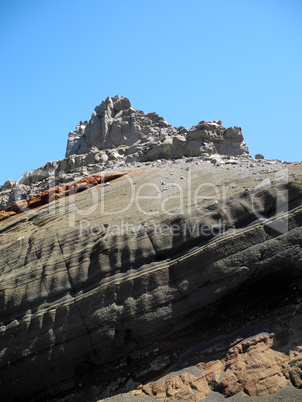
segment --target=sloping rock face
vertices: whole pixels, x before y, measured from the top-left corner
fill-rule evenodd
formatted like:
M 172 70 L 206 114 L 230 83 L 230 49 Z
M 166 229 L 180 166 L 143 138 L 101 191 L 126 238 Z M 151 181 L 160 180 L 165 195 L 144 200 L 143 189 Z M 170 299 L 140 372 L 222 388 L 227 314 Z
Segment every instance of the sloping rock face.
M 70 185 L 63 185 L 55 187 L 32 196 L 28 199 L 23 201 L 18 202 L 8 207 L 4 211 L 0 211 L 0 221 L 9 218 L 9 217 L 29 210 L 35 208 L 48 204 L 53 201 L 74 194 L 84 191 L 101 183 L 103 184 L 113 180 L 120 177 L 127 173 L 115 173 L 117 174 L 95 175 L 86 177 Z
M 80 122 L 75 131 L 70 132 L 66 152 L 66 157 L 75 154 L 84 154 L 88 153 L 96 148 L 100 150 L 122 147 L 126 147 L 126 161 L 135 159 L 144 160 L 153 160 L 161 158 L 178 158 L 184 156 L 197 156 L 203 153 L 234 155 L 248 154 L 248 149 L 242 135 L 241 128 L 237 127 L 225 129 L 220 120 L 207 123 L 203 121 L 189 130 L 184 127 L 174 127 L 170 125 L 161 117 L 154 113 L 145 113 L 132 107 L 128 98 L 117 96 L 111 98 L 109 97 L 99 105 L 95 109 L 89 122 Z
M 166 122 L 164 118 L 155 113 L 145 113 L 132 107 L 128 98 L 117 96 L 111 98 L 109 97 L 96 107 L 89 122 L 80 122 L 75 131 L 69 133 L 65 158 L 57 161 L 51 161 L 33 171 L 27 172 L 17 181 L 9 180 L 0 187 L 0 211 L 18 202 L 29 198 L 56 186 L 77 181 L 87 175 L 100 174 L 103 170 L 119 166 L 133 166 L 135 163 L 165 159 L 176 159 L 184 157 L 200 157 L 205 160 L 216 155 L 239 156 L 248 156 L 249 152 L 239 127 L 224 128 L 221 121 L 201 122 L 189 130 L 183 126 L 179 127 L 174 127 Z
M 209 390 L 227 396 L 242 392 L 252 395 L 274 392 L 283 387 L 301 388 L 302 190 L 302 172 L 301 163 L 284 166 L 284 172 L 263 173 L 259 183 L 249 160 L 228 164 L 216 164 L 194 159 L 161 162 L 160 166 L 144 165 L 115 180 L 107 187 L 100 185 L 0 222 L 0 272 L 1 276 L 0 307 L 0 392 L 9 401 L 26 399 L 43 400 L 69 392 L 77 393 L 88 386 L 90 395 L 81 400 L 96 400 L 142 385 L 146 397 L 173 397 L 180 381 L 174 378 L 172 387 L 165 385 L 156 391 L 146 385 L 169 371 L 195 365 L 199 371 L 180 380 L 192 390 L 206 397 Z M 256 336 L 259 332 L 267 334 L 251 342 L 247 338 Z M 183 400 L 189 391 L 187 387 L 178 397 Z M 217 371 L 210 367 L 219 359 Z

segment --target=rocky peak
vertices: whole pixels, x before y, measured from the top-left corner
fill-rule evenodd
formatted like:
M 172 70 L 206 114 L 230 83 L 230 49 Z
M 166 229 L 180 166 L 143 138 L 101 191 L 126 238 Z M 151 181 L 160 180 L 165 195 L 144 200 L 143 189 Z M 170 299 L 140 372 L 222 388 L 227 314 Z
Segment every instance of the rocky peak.
M 139 159 L 174 158 L 185 156 L 197 156 L 203 153 L 234 155 L 248 154 L 248 150 L 241 131 L 240 127 L 223 128 L 221 119 L 209 122 L 202 121 L 188 130 L 185 126 L 178 127 L 168 124 L 164 118 L 155 113 L 146 113 L 140 110 L 135 110 L 131 105 L 129 98 L 116 96 L 112 98 L 109 97 L 94 109 L 90 121 L 78 124 L 75 131 L 69 133 L 66 153 L 66 157 L 75 154 L 87 154 L 93 149 L 103 150 L 121 147 L 128 147 L 139 146 L 139 149 L 129 149 L 127 154 L 135 154 Z
M 117 95 L 112 98 L 108 97 L 100 104 L 96 106 L 89 121 L 80 121 L 75 130 L 69 133 L 65 159 L 48 162 L 43 166 L 26 173 L 16 182 L 6 182 L 0 189 L 0 211 L 21 200 L 25 200 L 50 188 L 65 183 L 76 181 L 86 175 L 97 174 L 105 169 L 115 166 L 120 167 L 145 162 L 160 160 L 171 160 L 190 157 L 197 157 L 202 159 L 211 158 L 215 162 L 219 156 L 224 157 L 245 157 L 250 155 L 240 127 L 224 128 L 220 119 L 209 122 L 203 120 L 189 130 L 184 126 L 176 127 L 168 123 L 165 119 L 154 112 L 148 113 L 133 108 L 128 98 Z

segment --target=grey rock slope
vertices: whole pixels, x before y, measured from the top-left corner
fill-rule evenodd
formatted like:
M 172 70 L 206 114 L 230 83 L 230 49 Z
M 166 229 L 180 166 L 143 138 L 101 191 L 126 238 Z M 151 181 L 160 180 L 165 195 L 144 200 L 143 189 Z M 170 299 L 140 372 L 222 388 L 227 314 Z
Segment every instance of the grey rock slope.
M 99 386 L 99 398 L 118 391 L 118 378 L 124 383 L 133 379 L 142 383 L 158 373 L 158 357 L 153 353 L 159 346 L 170 345 L 195 325 L 201 323 L 198 332 L 204 333 L 228 300 L 245 293 L 247 301 L 239 307 L 248 313 L 258 286 L 262 293 L 267 285 L 271 295 L 286 294 L 301 284 L 302 270 L 301 233 L 302 213 L 302 175 L 301 164 L 293 164 L 286 169 L 286 181 L 275 174 L 264 174 L 260 186 L 251 169 L 239 169 L 239 165 L 217 166 L 206 161 L 196 164 L 183 162 L 163 162 L 160 167 L 144 166 L 115 181 L 108 187 L 97 187 L 0 223 L 0 261 L 1 285 L 0 294 L 1 328 L 0 365 L 1 393 L 9 401 L 29 398 L 41 400 L 95 381 Z M 174 349 L 169 360 L 165 360 L 164 367 L 168 368 L 177 354 Z
M 0 189 L 0 209 L 62 183 L 69 183 L 87 175 L 103 172 L 126 171 L 127 175 L 111 182 L 109 186 L 100 185 L 0 222 L 0 390 L 3 401 L 63 399 L 72 401 L 71 392 L 75 394 L 75 400 L 96 400 L 128 391 L 172 370 L 182 370 L 195 362 L 193 357 L 220 359 L 221 343 L 229 344 L 241 336 L 249 338 L 262 331 L 276 333 L 274 347 L 286 354 L 290 352 L 294 358 L 283 360 L 292 367 L 274 375 L 283 377 L 275 386 L 266 381 L 265 392 L 275 392 L 280 384 L 302 388 L 301 307 L 302 275 L 302 164 L 251 158 L 239 127 L 224 128 L 220 121 L 202 122 L 188 130 L 184 127 L 173 127 L 155 113 L 146 113 L 133 109 L 127 97 L 108 98 L 96 107 L 89 122 L 80 123 L 69 135 L 65 158 L 45 165 L 25 174 L 16 182 L 9 180 Z M 215 392 L 224 395 L 223 385 L 216 385 Z M 238 384 L 234 381 L 230 392 L 237 393 Z M 89 389 L 81 394 L 82 387 Z M 285 313 L 281 308 L 289 306 Z
M 139 162 L 154 161 L 161 159 L 177 159 L 183 157 L 200 157 L 204 159 L 214 155 L 241 156 L 249 155 L 240 127 L 224 128 L 221 121 L 201 122 L 189 130 L 184 127 L 173 127 L 155 113 L 145 113 L 132 107 L 128 98 L 117 96 L 111 98 L 109 97 L 96 107 L 89 122 L 81 122 L 77 125 L 76 130 L 69 133 L 65 158 L 60 160 L 48 162 L 41 167 L 26 173 L 16 182 L 9 180 L 0 187 L 0 210 L 4 209 L 18 201 L 24 199 L 62 183 L 69 183 L 89 174 L 98 173 L 102 170 L 118 166 L 129 166 Z

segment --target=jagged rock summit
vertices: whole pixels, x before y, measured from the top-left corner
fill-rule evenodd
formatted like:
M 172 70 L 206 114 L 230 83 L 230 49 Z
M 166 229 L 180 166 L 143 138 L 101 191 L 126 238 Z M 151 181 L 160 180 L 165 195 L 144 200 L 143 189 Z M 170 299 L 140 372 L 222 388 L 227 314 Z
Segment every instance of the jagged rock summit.
M 211 157 L 215 164 L 216 156 L 233 157 L 249 157 L 249 152 L 240 127 L 223 128 L 221 120 L 208 122 L 202 121 L 188 130 L 185 126 L 174 127 L 156 113 L 145 113 L 132 107 L 129 100 L 125 97 L 117 95 L 113 98 L 109 97 L 94 109 L 90 121 L 80 122 L 74 131 L 69 132 L 65 159 L 48 162 L 44 165 L 24 174 L 18 181 L 7 180 L 0 188 L 0 211 L 20 201 L 63 183 L 72 183 L 83 177 L 93 174 L 98 174 L 105 169 L 116 167 L 126 167 L 138 163 L 160 160 L 169 160 L 187 157 L 198 157 L 204 160 Z
M 198 156 L 203 153 L 210 154 L 240 155 L 249 153 L 240 127 L 224 128 L 220 120 L 207 123 L 203 120 L 189 130 L 184 126 L 174 127 L 156 113 L 145 113 L 132 107 L 129 99 L 117 95 L 113 98 L 109 97 L 96 107 L 89 122 L 81 122 L 77 125 L 76 130 L 69 133 L 66 153 L 66 157 L 75 154 L 85 154 L 92 151 L 126 147 L 126 161 L 133 160 L 152 160 L 160 158 L 178 158 L 184 156 Z

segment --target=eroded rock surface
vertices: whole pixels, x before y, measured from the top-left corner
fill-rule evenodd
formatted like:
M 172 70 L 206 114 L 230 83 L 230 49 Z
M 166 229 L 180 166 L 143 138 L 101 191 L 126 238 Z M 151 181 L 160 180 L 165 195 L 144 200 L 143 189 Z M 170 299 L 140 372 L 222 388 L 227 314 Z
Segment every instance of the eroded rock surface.
M 65 158 L 57 161 L 51 161 L 33 171 L 27 172 L 17 181 L 8 180 L 0 188 L 0 211 L 15 203 L 62 184 L 67 184 L 89 175 L 98 174 L 108 168 L 164 159 L 176 159 L 184 157 L 200 157 L 204 160 L 210 156 L 221 155 L 236 156 L 249 155 L 240 127 L 224 128 L 221 121 L 201 122 L 189 130 L 184 127 L 174 127 L 155 113 L 145 113 L 132 107 L 128 98 L 117 96 L 111 98 L 109 97 L 96 107 L 89 122 L 81 122 L 77 125 L 76 130 L 69 133 Z
M 248 154 L 248 149 L 242 135 L 241 128 L 237 127 L 225 129 L 220 120 L 207 123 L 203 121 L 189 130 L 184 127 L 174 127 L 166 122 L 164 118 L 155 113 L 145 113 L 132 107 L 128 98 L 117 96 L 111 98 L 109 97 L 99 105 L 95 109 L 89 122 L 80 122 L 75 131 L 70 132 L 67 146 L 66 157 L 75 154 L 87 154 L 96 148 L 100 150 L 122 147 L 126 147 L 126 162 L 130 160 L 155 160 L 161 158 L 178 158 L 184 156 L 198 156 L 203 153 L 212 154 L 237 155 Z
M 189 372 L 167 376 L 163 379 L 158 381 L 139 386 L 137 391 L 133 391 L 129 396 L 149 395 L 163 400 L 193 400 L 198 401 L 207 397 L 212 390 L 218 392 L 227 398 L 242 392 L 250 396 L 261 396 L 269 394 L 274 394 L 278 391 L 283 388 L 292 386 L 290 379 L 298 377 L 299 386 L 294 379 L 296 388 L 301 388 L 301 377 L 302 347 L 300 346 L 286 354 L 273 349 L 273 338 L 274 334 L 261 334 L 246 340 L 242 341 L 235 346 L 229 349 L 226 355 L 223 359 L 197 364 L 196 368 L 200 370 L 200 375 L 195 375 Z
M 302 164 L 251 158 L 239 127 L 225 129 L 220 121 L 202 122 L 188 130 L 184 127 L 173 127 L 155 113 L 145 113 L 132 108 L 128 99 L 117 97 L 107 99 L 95 109 L 90 121 L 79 124 L 69 137 L 65 159 L 49 162 L 16 181 L 7 181 L 0 189 L 0 390 L 6 401 L 56 401 L 139 400 L 213 400 L 252 400 L 270 395 L 300 396 L 302 385 L 301 349 L 302 343 Z M 116 178 L 110 186 L 101 185 L 107 178 Z
M 145 165 L 116 180 L 108 187 L 96 186 L 89 190 L 61 199 L 0 223 L 1 258 L 1 351 L 0 362 L 1 392 L 9 396 L 8 400 L 27 398 L 46 399 L 54 395 L 94 384 L 99 399 L 118 393 L 127 384 L 134 388 L 171 369 L 187 348 L 192 335 L 203 346 L 203 336 L 209 336 L 212 327 L 212 338 L 244 325 L 242 315 L 270 314 L 293 294 L 297 298 L 301 292 L 302 256 L 301 252 L 302 186 L 301 164 L 288 165 L 285 176 L 280 173 L 264 174 L 261 182 L 256 181 L 253 169 L 240 170 L 240 165 L 217 165 L 205 161 L 198 164 L 184 160 L 179 163 L 165 162 L 158 167 Z M 301 328 L 301 319 L 290 358 L 282 361 L 288 365 L 284 370 L 284 385 L 300 386 L 299 351 Z M 231 364 L 227 375 L 219 380 L 227 393 L 241 391 L 244 385 L 236 385 L 232 373 L 238 377 L 238 366 L 246 354 L 238 354 L 236 364 Z M 261 330 L 282 338 L 281 330 L 263 326 Z M 273 359 L 270 348 L 263 352 Z M 254 331 L 247 332 L 244 337 L 256 335 Z
M 26 200 L 18 202 L 8 207 L 4 211 L 0 211 L 0 220 L 3 220 L 15 215 L 50 203 L 61 198 L 84 191 L 101 183 L 102 184 L 107 183 L 126 174 L 127 173 L 110 173 L 112 174 L 98 175 L 88 176 L 72 184 L 68 185 L 63 185 L 55 187 L 32 196 Z

